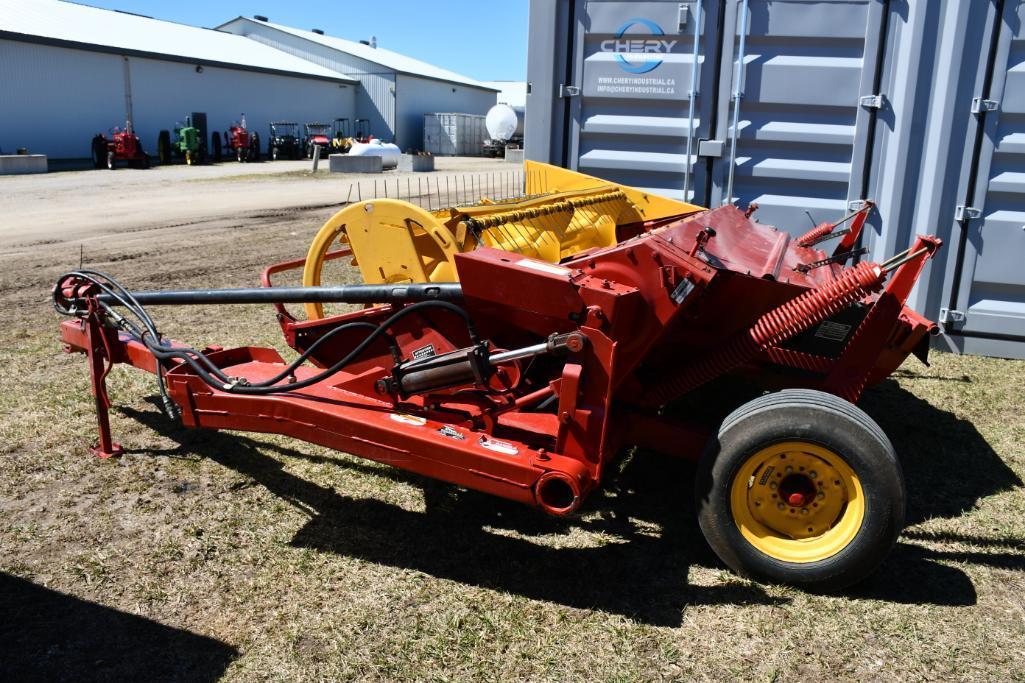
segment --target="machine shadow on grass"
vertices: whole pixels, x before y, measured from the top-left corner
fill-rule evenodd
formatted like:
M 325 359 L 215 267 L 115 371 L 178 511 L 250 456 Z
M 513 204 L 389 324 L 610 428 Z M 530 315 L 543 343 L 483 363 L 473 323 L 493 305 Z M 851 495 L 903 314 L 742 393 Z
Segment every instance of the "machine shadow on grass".
M 238 653 L 234 648 L 217 640 L 163 625 L 157 622 L 54 591 L 0 571 L 0 610 L 4 615 L 0 623 L 0 679 L 7 681 L 110 680 L 179 681 L 218 681 Z
M 588 500 L 584 518 L 554 519 L 532 509 L 480 493 L 467 491 L 390 468 L 339 459 L 338 465 L 421 486 L 425 494 L 426 512 L 411 512 L 373 499 L 354 499 L 286 473 L 278 461 L 260 451 L 272 450 L 287 458 L 335 461 L 233 434 L 181 429 L 158 413 L 125 408 L 122 413 L 179 442 L 179 449 L 143 452 L 152 455 L 197 454 L 250 477 L 279 497 L 315 514 L 291 541 L 294 545 L 332 552 L 577 608 L 604 610 L 655 625 L 679 626 L 685 606 L 701 604 L 769 604 L 781 602 L 756 585 L 740 581 L 712 587 L 687 585 L 689 565 L 721 566 L 704 541 L 696 522 L 691 497 L 693 467 L 683 460 L 641 452 L 624 459 L 617 474 Z M 863 405 L 891 437 L 903 461 L 909 491 L 908 524 L 934 517 L 957 517 L 969 510 L 980 499 L 1022 484 L 971 424 L 912 395 L 891 381 L 866 393 Z M 902 540 L 877 573 L 851 591 L 850 596 L 904 603 L 971 605 L 977 601 L 974 587 L 966 573 L 938 561 L 949 560 L 1025 570 L 1025 556 L 1018 552 L 941 552 Z M 567 534 L 574 528 L 600 533 L 607 544 L 587 547 L 552 547 L 529 540 L 530 536 Z M 516 531 L 523 539 L 495 533 L 494 529 Z M 986 539 L 965 538 L 960 542 L 986 544 Z M 907 540 L 930 540 L 911 534 Z

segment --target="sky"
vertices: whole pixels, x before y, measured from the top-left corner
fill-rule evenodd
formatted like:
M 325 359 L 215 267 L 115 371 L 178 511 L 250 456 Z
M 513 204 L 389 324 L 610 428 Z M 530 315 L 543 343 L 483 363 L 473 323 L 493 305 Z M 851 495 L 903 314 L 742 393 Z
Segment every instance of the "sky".
M 263 15 L 273 22 L 305 29 L 319 28 L 329 35 L 355 40 L 376 36 L 379 47 L 386 48 L 478 80 L 526 80 L 528 0 L 287 0 L 246 0 L 242 2 L 221 2 L 214 0 L 77 0 L 83 4 L 138 13 L 160 19 L 213 28 L 237 16 Z

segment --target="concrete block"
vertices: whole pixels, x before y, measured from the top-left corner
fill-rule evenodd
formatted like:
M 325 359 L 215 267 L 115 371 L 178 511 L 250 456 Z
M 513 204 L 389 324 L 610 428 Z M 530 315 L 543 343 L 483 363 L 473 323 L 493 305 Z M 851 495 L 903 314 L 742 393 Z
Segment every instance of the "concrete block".
M 522 164 L 524 161 L 524 150 L 521 148 L 516 148 L 506 147 L 505 152 L 505 161 L 511 163 Z
M 382 158 L 378 156 L 352 156 L 345 154 L 333 154 L 329 156 L 329 168 L 330 172 L 350 173 L 381 173 L 383 170 Z
M 424 172 L 435 171 L 434 156 L 410 155 L 404 154 L 399 158 L 398 170 L 406 172 Z
M 39 173 L 46 173 L 48 169 L 47 155 L 37 154 L 31 155 L 0 155 L 0 175 L 32 174 Z

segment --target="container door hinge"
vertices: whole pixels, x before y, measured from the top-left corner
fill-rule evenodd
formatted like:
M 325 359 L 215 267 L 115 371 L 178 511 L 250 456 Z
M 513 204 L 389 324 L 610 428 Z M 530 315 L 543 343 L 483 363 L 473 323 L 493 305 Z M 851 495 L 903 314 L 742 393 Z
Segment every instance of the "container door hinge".
M 682 3 L 679 5 L 678 22 L 679 28 L 682 29 L 687 26 L 688 21 L 689 5 Z
M 981 210 L 977 208 L 963 205 L 958 205 L 955 209 L 955 222 L 963 222 L 981 217 Z
M 579 96 L 581 91 L 579 86 L 567 85 L 560 85 L 559 90 L 559 97 L 564 98 Z
M 999 106 L 999 101 L 995 100 L 986 99 L 979 97 L 977 97 L 972 99 L 971 110 L 971 114 L 979 114 L 997 110 Z
M 847 206 L 847 211 L 852 212 L 861 211 L 866 205 L 866 200 L 860 199 L 848 201 Z
M 953 326 L 963 325 L 966 320 L 966 315 L 963 311 L 952 309 L 944 308 L 940 308 L 939 321 L 941 325 L 954 327 Z
M 873 95 L 867 95 L 859 98 L 859 105 L 869 109 L 883 109 L 886 97 L 882 94 L 875 94 Z

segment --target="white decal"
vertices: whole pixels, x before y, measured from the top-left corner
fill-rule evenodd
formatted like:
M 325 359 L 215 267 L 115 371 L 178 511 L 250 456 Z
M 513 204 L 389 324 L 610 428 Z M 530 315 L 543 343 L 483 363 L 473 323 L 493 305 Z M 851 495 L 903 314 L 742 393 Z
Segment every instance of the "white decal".
M 397 422 L 417 426 L 424 426 L 427 422 L 426 418 L 403 413 L 390 413 L 390 418 Z
M 518 454 L 518 449 L 511 443 L 495 439 L 491 439 L 486 436 L 480 436 L 479 445 L 486 449 L 507 455 L 514 455 Z

